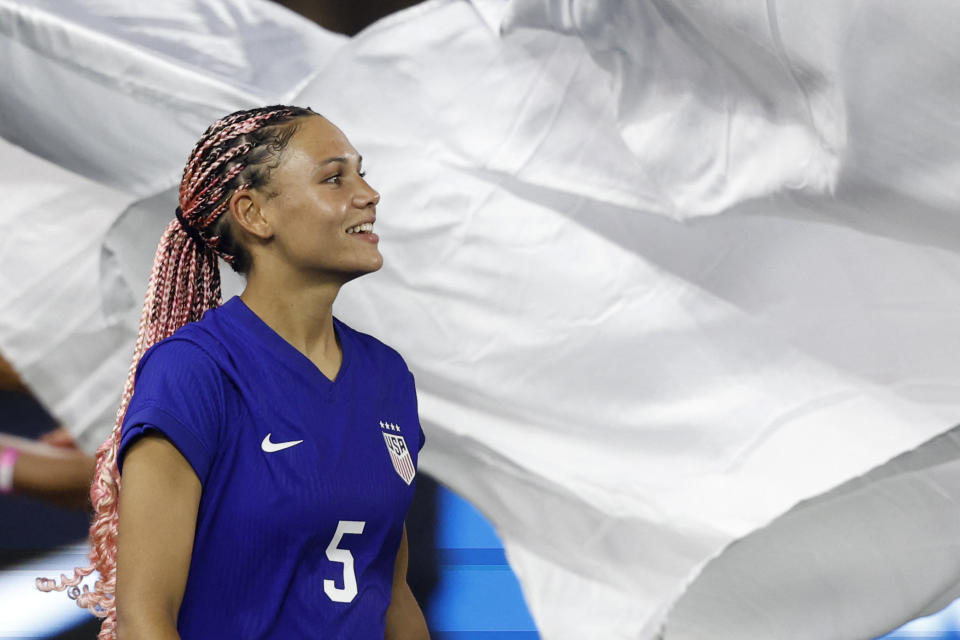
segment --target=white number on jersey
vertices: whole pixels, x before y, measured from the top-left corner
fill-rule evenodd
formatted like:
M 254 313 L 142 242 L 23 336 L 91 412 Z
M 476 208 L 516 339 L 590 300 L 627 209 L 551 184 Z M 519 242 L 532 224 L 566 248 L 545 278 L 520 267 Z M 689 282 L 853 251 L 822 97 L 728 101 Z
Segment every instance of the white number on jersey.
M 350 550 L 338 548 L 341 540 L 345 534 L 360 534 L 364 531 L 365 521 L 340 520 L 334 535 L 326 550 L 326 556 L 332 562 L 338 562 L 343 564 L 343 588 L 336 587 L 334 580 L 324 579 L 323 584 L 325 593 L 333 602 L 350 603 L 356 596 L 358 591 L 354 567 L 354 559 Z

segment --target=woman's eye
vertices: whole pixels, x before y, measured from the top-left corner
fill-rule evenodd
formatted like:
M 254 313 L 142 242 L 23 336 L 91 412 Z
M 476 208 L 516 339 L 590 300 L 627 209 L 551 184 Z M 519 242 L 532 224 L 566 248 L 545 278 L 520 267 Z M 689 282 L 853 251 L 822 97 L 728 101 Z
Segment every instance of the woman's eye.
M 325 184 L 326 183 L 340 184 L 341 179 L 341 175 L 340 174 L 336 174 L 324 180 Z
M 364 170 L 362 170 L 358 172 L 358 173 L 361 178 L 365 177 L 367 174 L 368 173 Z

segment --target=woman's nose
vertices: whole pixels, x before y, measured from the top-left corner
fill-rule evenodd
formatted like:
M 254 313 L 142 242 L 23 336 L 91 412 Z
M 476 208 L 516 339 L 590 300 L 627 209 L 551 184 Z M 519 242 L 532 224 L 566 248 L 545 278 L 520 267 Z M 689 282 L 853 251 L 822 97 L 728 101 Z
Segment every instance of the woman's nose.
M 359 190 L 355 196 L 354 203 L 358 208 L 365 208 L 369 206 L 375 206 L 379 203 L 381 196 L 377 191 L 364 182 L 363 188 Z

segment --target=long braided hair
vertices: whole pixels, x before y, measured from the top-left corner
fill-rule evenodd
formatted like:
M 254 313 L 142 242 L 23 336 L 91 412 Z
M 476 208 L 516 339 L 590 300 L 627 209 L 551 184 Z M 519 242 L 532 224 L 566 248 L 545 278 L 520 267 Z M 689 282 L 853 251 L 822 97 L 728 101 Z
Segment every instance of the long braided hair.
M 98 640 L 116 640 L 116 606 L 115 601 L 119 489 L 120 479 L 117 458 L 121 427 L 134 390 L 135 373 L 141 356 L 153 345 L 166 338 L 187 323 L 199 320 L 205 311 L 222 304 L 218 257 L 229 263 L 234 270 L 245 274 L 250 268 L 250 253 L 235 240 L 226 215 L 231 195 L 238 190 L 265 187 L 271 170 L 277 167 L 287 143 L 296 130 L 296 118 L 316 114 L 308 109 L 278 105 L 234 112 L 211 125 L 193 148 L 183 172 L 175 218 L 167 225 L 158 246 L 141 315 L 137 341 L 112 433 L 96 452 L 96 470 L 90 494 L 95 513 L 90 530 L 90 565 L 76 568 L 72 577 L 61 574 L 60 581 L 38 577 L 36 587 L 43 591 L 66 591 L 77 604 L 104 619 Z M 81 581 L 96 570 L 100 574 L 92 590 Z

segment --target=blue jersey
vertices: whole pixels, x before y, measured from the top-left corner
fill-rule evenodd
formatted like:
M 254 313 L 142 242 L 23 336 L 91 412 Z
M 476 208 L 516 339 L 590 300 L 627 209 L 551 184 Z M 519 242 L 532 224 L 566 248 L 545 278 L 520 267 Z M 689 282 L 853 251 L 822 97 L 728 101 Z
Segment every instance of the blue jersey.
M 134 393 L 123 424 L 119 460 L 133 441 L 147 430 L 158 430 L 185 456 L 202 483 L 194 546 L 177 628 L 184 640 L 206 640 L 210 638 L 382 640 L 404 518 L 412 498 L 417 457 L 424 440 L 418 418 L 413 378 L 397 351 L 334 320 L 343 355 L 340 371 L 332 382 L 314 364 L 255 315 L 239 298 L 234 298 L 150 349 L 139 362 Z

